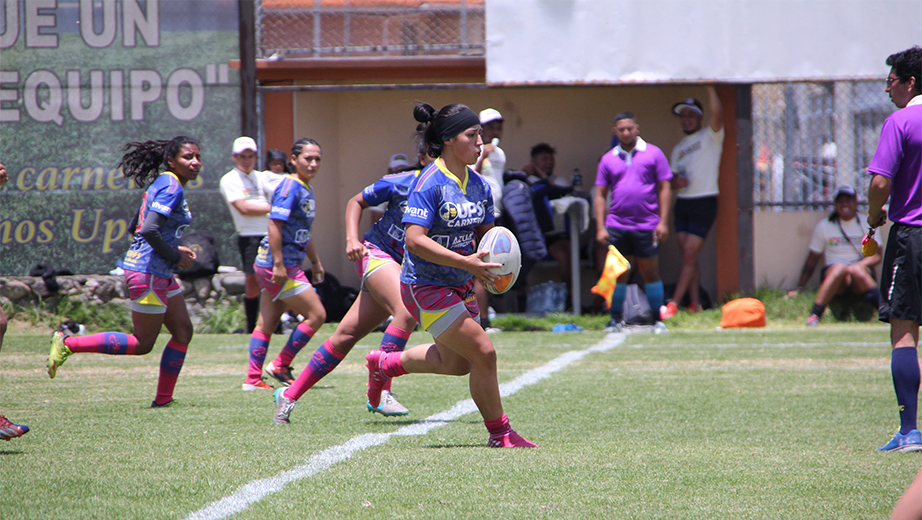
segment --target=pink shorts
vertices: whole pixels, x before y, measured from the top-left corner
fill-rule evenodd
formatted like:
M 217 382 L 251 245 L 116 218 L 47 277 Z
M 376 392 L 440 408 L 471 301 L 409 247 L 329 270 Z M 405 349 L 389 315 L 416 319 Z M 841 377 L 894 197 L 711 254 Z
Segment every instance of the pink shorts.
M 132 311 L 147 314 L 166 314 L 168 301 L 171 297 L 181 294 L 182 290 L 174 277 L 164 278 L 148 273 L 126 270 L 124 274 L 128 287 L 131 303 L 130 307 Z
M 476 321 L 480 323 L 479 308 L 473 288 L 473 278 L 460 287 L 446 287 L 431 285 L 412 285 L 401 283 L 401 294 L 404 305 L 422 327 L 436 338 L 442 334 L 460 317 L 466 313 Z
M 283 285 L 277 285 L 272 282 L 272 269 L 254 266 L 257 279 L 259 284 L 263 290 L 267 291 L 274 301 L 283 300 L 297 295 L 312 287 L 303 270 L 299 265 L 286 267 L 288 277 Z
M 363 241 L 363 244 L 366 248 L 366 254 L 359 261 L 355 262 L 356 272 L 362 280 L 362 290 L 364 290 L 364 284 L 368 277 L 370 276 L 380 268 L 388 264 L 393 264 L 400 265 L 390 255 L 379 248 L 375 245 L 367 241 Z

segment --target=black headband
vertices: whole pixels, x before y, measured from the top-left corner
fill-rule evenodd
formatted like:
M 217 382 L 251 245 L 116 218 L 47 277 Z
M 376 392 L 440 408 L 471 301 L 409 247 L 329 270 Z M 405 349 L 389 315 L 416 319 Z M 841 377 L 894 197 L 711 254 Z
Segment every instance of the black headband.
M 464 107 L 457 113 L 443 120 L 437 129 L 437 134 L 441 142 L 447 141 L 469 128 L 480 124 L 479 116 L 469 108 Z

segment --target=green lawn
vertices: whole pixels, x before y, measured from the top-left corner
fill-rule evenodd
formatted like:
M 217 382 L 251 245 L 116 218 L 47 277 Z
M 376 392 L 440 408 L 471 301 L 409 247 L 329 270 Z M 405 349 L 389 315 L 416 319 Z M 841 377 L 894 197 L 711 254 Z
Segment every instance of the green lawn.
M 47 336 L 7 335 L 0 358 L 1 413 L 33 429 L 25 436 L 0 445 L 0 507 L 4 518 L 184 518 L 254 482 L 297 469 L 308 474 L 251 504 L 233 518 L 570 519 L 654 518 L 885 518 L 922 464 L 922 454 L 876 453 L 899 425 L 890 377 L 887 327 L 873 324 L 733 331 L 674 331 L 666 335 L 629 334 L 612 349 L 591 353 L 503 399 L 514 428 L 541 446 L 535 450 L 483 448 L 487 436 L 478 413 L 470 413 L 420 435 L 394 435 L 329 467 L 305 469 L 311 458 L 365 434 L 390 434 L 468 399 L 467 379 L 413 374 L 395 380 L 394 390 L 412 411 L 406 418 L 385 418 L 365 412 L 363 355 L 381 339 L 379 333 L 363 340 L 338 369 L 302 398 L 288 427 L 273 426 L 270 394 L 240 391 L 246 365 L 247 337 L 239 335 L 196 335 L 176 391 L 177 405 L 151 410 L 161 345 L 149 356 L 130 358 L 87 354 L 72 356 L 51 381 L 44 372 Z M 499 353 L 501 382 L 509 382 L 571 351 L 583 351 L 607 339 L 603 333 L 521 333 L 492 335 Z M 327 324 L 306 349 L 312 352 L 333 329 Z M 269 356 L 276 354 L 285 338 L 276 336 Z M 303 352 L 294 365 L 302 368 L 310 352 Z M 428 338 L 417 332 L 410 343 Z

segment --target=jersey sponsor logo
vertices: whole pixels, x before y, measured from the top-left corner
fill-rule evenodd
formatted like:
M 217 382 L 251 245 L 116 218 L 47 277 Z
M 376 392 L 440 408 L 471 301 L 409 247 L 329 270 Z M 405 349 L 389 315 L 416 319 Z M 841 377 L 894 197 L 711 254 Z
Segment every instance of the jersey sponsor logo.
M 387 232 L 387 236 L 392 239 L 400 242 L 404 241 L 405 233 L 405 229 L 401 226 L 395 224 L 391 224 Z
M 465 227 L 480 224 L 483 220 L 485 212 L 484 205 L 478 202 L 471 202 L 467 201 L 459 204 L 454 202 L 444 202 L 439 209 L 439 216 L 444 221 L 448 227 Z
M 430 238 L 441 246 L 447 249 L 450 248 L 450 236 L 446 235 L 435 235 Z
M 452 249 L 464 248 L 472 245 L 474 238 L 474 232 L 468 232 L 457 236 L 456 235 L 452 241 L 451 248 Z
M 294 238 L 295 242 L 301 244 L 305 244 L 310 238 L 310 229 L 300 229 L 294 233 Z
M 410 207 L 405 210 L 406 214 L 407 213 L 412 217 L 423 219 L 428 219 L 428 210 L 424 208 L 416 207 Z
M 151 209 L 156 211 L 158 213 L 170 215 L 172 208 L 157 201 L 153 201 L 151 205 Z
M 288 208 L 273 206 L 272 209 L 272 213 L 282 216 L 286 217 L 290 216 L 290 211 Z
M 695 141 L 692 145 L 685 149 L 681 150 L 678 155 L 677 160 L 681 160 L 685 157 L 701 149 L 702 147 L 702 141 Z
M 304 199 L 301 203 L 300 207 L 303 212 L 309 217 L 313 217 L 315 210 L 315 203 L 314 199 Z
M 175 232 L 175 236 L 177 239 L 181 239 L 185 231 L 188 227 L 188 225 L 182 225 L 178 227 L 177 228 Z

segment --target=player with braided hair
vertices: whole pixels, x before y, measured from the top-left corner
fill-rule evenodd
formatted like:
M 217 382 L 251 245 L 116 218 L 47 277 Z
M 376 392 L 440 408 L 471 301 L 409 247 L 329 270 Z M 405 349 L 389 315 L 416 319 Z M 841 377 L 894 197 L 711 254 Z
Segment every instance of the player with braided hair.
M 141 188 L 149 185 L 142 199 L 131 245 L 118 266 L 123 267 L 130 295 L 134 334 L 104 332 L 87 336 L 67 336 L 61 331 L 54 331 L 47 366 L 49 377 L 54 378 L 59 367 L 74 353 L 92 352 L 113 355 L 143 355 L 151 351 L 164 325 L 171 335 L 162 355 L 156 395 L 151 407 L 167 406 L 173 402 L 173 391 L 194 331 L 180 288 L 173 275 L 173 267 L 189 268 L 196 255 L 190 248 L 178 245 L 184 231 L 193 220 L 184 196 L 184 185 L 198 178 L 202 165 L 198 142 L 191 137 L 178 136 L 168 141 L 156 140 L 129 143 L 119 164 L 124 176 Z

